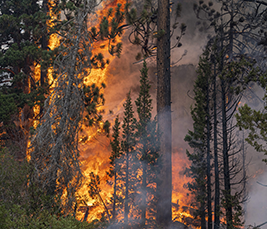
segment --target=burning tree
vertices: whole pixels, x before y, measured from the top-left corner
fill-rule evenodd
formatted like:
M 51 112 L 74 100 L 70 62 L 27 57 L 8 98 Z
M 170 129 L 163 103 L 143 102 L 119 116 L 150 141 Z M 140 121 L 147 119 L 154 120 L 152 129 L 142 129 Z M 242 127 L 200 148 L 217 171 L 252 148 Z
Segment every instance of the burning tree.
M 99 88 L 94 85 L 90 86 L 83 86 L 84 81 L 84 77 L 89 75 L 92 66 L 97 67 L 105 65 L 104 59 L 100 55 L 92 56 L 92 49 L 94 38 L 90 32 L 88 23 L 89 17 L 95 10 L 98 5 L 95 1 L 77 3 L 63 2 L 54 8 L 55 12 L 59 8 L 66 14 L 66 20 L 55 21 L 55 27 L 58 31 L 60 41 L 60 45 L 57 49 L 58 54 L 54 61 L 53 67 L 55 80 L 54 87 L 45 103 L 43 117 L 37 130 L 31 141 L 31 161 L 34 166 L 34 172 L 32 176 L 32 180 L 33 184 L 37 184 L 44 189 L 47 194 L 52 196 L 56 195 L 60 197 L 65 194 L 63 201 L 67 212 L 71 210 L 75 201 L 75 193 L 80 185 L 82 178 L 82 174 L 80 170 L 80 166 L 78 144 L 78 132 L 80 128 L 85 106 L 88 114 L 85 118 L 91 125 L 101 120 L 101 116 L 98 115 L 97 108 L 97 104 L 102 104 L 103 100 L 103 95 L 99 92 Z
M 64 209 L 67 213 L 74 207 L 73 204 L 76 200 L 76 192 L 82 181 L 82 174 L 80 169 L 80 165 L 78 145 L 79 140 L 78 135 L 83 118 L 87 126 L 98 125 L 102 120 L 101 110 L 100 112 L 97 106 L 104 103 L 104 98 L 100 88 L 106 86 L 102 83 L 101 85 L 84 85 L 84 78 L 90 74 L 92 68 L 103 69 L 109 61 L 105 59 L 102 53 L 97 54 L 92 52 L 95 47 L 96 42 L 100 40 L 107 40 L 109 52 L 113 55 L 115 54 L 119 55 L 121 48 L 121 43 L 116 44 L 115 37 L 121 35 L 121 31 L 118 27 L 123 19 L 123 14 L 120 9 L 121 5 L 119 3 L 114 14 L 111 7 L 107 13 L 107 17 L 103 17 L 98 29 L 87 22 L 94 18 L 93 15 L 101 2 L 93 1 L 63 1 L 61 2 L 56 2 L 50 10 L 56 15 L 53 19 L 51 30 L 57 34 L 60 45 L 56 48 L 57 55 L 54 59 L 53 66 L 53 87 L 50 94 L 46 100 L 44 108 L 44 114 L 36 131 L 31 142 L 31 161 L 34 166 L 34 171 L 32 175 L 32 183 L 44 189 L 46 194 L 52 197 L 56 195 L 62 200 L 65 207 Z M 101 127 L 108 131 L 109 123 L 105 122 Z

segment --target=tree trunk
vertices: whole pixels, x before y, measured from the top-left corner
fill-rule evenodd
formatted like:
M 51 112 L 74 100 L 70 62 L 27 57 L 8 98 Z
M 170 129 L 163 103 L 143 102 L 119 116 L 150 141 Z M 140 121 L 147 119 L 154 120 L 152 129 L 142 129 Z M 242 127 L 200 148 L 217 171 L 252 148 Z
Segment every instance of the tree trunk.
M 200 209 L 201 213 L 200 218 L 201 216 L 201 229 L 206 229 L 206 205 L 205 201 L 202 201 L 201 204 Z M 204 195 L 205 195 L 205 193 L 201 193 Z
M 172 153 L 172 139 L 171 116 L 171 97 L 170 74 L 170 5 L 169 0 L 158 0 L 158 9 L 157 28 L 159 36 L 157 42 L 157 104 L 158 124 L 160 136 L 160 154 L 162 165 L 162 169 L 159 175 L 158 192 L 157 219 L 159 224 L 165 227 L 171 224 L 172 218 L 172 205 L 171 201 L 172 195 L 172 165 L 171 161 Z M 160 36 L 160 33 L 164 33 L 164 35 Z
M 42 38 L 41 43 L 41 48 L 44 50 L 48 50 L 48 41 L 47 26 L 45 27 L 46 33 Z M 47 68 L 41 68 L 41 73 L 40 80 L 41 86 L 44 86 L 45 79 L 47 78 Z M 43 10 L 45 14 L 48 14 L 49 9 L 48 8 L 48 4 L 47 0 L 43 0 Z M 42 110 L 42 106 L 41 108 L 40 112 Z
M 146 202 L 147 192 L 146 188 L 147 190 L 147 168 L 146 170 L 147 166 L 146 164 L 143 160 L 143 172 L 142 189 L 142 206 L 141 210 L 142 208 L 141 223 L 141 228 L 145 228 L 146 218 L 146 206 L 147 208 L 146 204 L 147 204 Z
M 116 167 L 116 163 L 115 161 L 115 166 L 114 181 L 114 186 L 113 201 L 113 207 L 112 216 L 112 220 L 115 221 L 116 219 L 116 204 L 117 194 L 116 196 L 117 189 L 116 191 L 117 187 L 117 176 Z
M 225 188 L 224 192 L 225 198 L 226 219 L 227 223 L 227 229 L 233 228 L 232 227 L 232 207 L 230 195 L 231 195 L 230 181 L 229 162 L 228 148 L 227 129 L 227 121 L 226 108 L 227 104 L 226 101 L 226 97 L 225 84 L 224 79 L 221 80 L 222 98 L 222 121 L 223 141 L 223 155 L 224 175 L 224 184 Z
M 217 86 L 216 85 L 216 63 L 214 63 L 214 71 L 213 94 L 213 102 L 214 112 L 213 116 L 214 122 L 214 159 L 215 185 L 215 189 L 214 208 L 214 229 L 219 229 L 220 224 L 220 220 L 219 216 L 220 212 L 220 188 L 219 175 L 218 154 L 217 135 L 217 109 L 216 90 Z
M 127 150 L 126 155 L 126 178 L 125 189 L 125 193 L 124 210 L 124 220 L 125 224 L 128 224 L 129 207 L 128 203 L 129 201 L 129 153 Z
M 208 219 L 208 229 L 212 229 L 212 218 L 211 199 L 211 175 L 210 156 L 210 117 L 210 111 L 209 104 L 210 100 L 209 95 L 209 75 L 207 78 L 207 92 L 206 97 L 207 106 L 206 111 L 207 117 L 206 115 L 207 127 L 207 201 Z

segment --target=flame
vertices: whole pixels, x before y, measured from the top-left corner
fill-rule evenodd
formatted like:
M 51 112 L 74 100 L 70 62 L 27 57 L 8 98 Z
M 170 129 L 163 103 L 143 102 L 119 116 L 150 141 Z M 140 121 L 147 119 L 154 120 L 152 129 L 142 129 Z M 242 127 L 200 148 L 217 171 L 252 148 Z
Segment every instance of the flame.
M 54 26 L 53 20 L 56 19 L 56 15 L 53 14 L 52 9 L 55 5 L 54 1 L 52 0 L 48 0 L 48 13 L 50 17 L 50 21 L 49 19 L 46 24 L 48 30 Z M 51 34 L 49 38 L 48 45 L 49 50 L 54 50 L 55 48 L 59 46 L 60 42 L 57 34 Z M 41 65 L 37 63 L 36 62 L 33 71 L 33 78 L 35 82 L 39 82 L 40 85 L 41 75 Z M 40 109 L 41 110 L 39 105 L 35 105 L 33 108 L 34 117 L 33 118 L 33 125 L 34 129 L 36 129 L 40 121 L 38 117 L 40 113 Z M 50 89 L 52 90 L 53 87 L 55 83 L 53 77 L 53 67 L 49 67 L 47 71 L 47 76 L 49 85 L 51 85 Z M 29 162 L 30 159 L 30 155 L 29 151 L 30 141 L 28 141 L 27 146 L 27 148 L 26 157 Z
M 79 204 L 76 218 L 83 221 L 86 211 L 89 211 L 87 221 L 90 221 L 101 218 L 105 209 L 103 205 L 99 200 L 89 197 L 88 190 L 88 177 L 91 172 L 99 176 L 101 182 L 99 187 L 101 188 L 100 196 L 109 207 L 109 201 L 112 196 L 112 186 L 106 181 L 110 179 L 107 174 L 107 172 L 110 168 L 109 159 L 111 151 L 110 140 L 102 134 L 99 128 L 86 127 L 84 124 L 80 135 L 79 148 L 80 152 L 81 168 L 85 178 L 85 184 L 81 187 L 77 193 Z M 190 163 L 184 153 L 179 153 L 183 150 L 174 150 L 173 159 L 173 167 L 172 171 L 173 175 L 173 191 L 172 198 L 173 206 L 172 210 L 173 214 L 173 220 L 176 221 L 182 222 L 188 225 L 194 221 L 192 214 L 193 209 L 190 205 L 191 200 L 186 187 L 185 186 L 190 180 L 182 172 Z M 95 84 L 100 87 L 102 82 L 103 83 L 107 84 L 108 66 L 103 69 L 91 69 L 90 75 L 84 78 L 84 85 L 90 85 Z M 115 57 L 109 55 L 108 48 L 108 41 L 100 41 L 93 44 L 93 55 L 101 53 L 112 62 Z M 100 17 L 97 23 L 100 23 L 101 18 L 105 15 L 110 7 L 114 7 L 120 2 L 124 8 L 125 0 L 116 0 L 101 6 L 103 7 L 96 12 Z M 59 38 L 55 35 L 51 35 L 49 41 L 49 48 L 52 50 L 59 45 Z M 36 65 L 34 71 L 35 80 L 40 80 L 40 65 Z M 48 68 L 48 77 L 50 86 L 54 82 L 52 76 L 53 68 Z M 110 123 L 114 122 L 114 115 L 112 116 L 105 114 L 103 120 L 109 120 Z M 124 100 L 118 105 L 116 113 L 123 111 L 123 103 L 126 101 Z M 52 19 L 47 23 L 48 27 L 53 27 L 53 16 L 49 8 L 49 13 Z M 34 109 L 34 114 L 38 115 L 40 111 L 39 107 L 35 106 Z M 34 121 L 34 127 L 38 126 L 38 121 Z M 120 42 L 120 38 L 116 38 L 116 42 Z M 54 4 L 52 0 L 50 0 L 50 4 Z M 51 86 L 51 93 L 53 89 L 53 85 Z M 106 107 L 101 107 L 102 109 Z
M 99 176 L 101 182 L 100 187 L 101 191 L 100 195 L 107 204 L 112 195 L 112 186 L 106 182 L 110 179 L 107 173 L 110 167 L 109 160 L 111 151 L 109 139 L 101 134 L 101 129 L 89 127 L 89 128 L 84 125 L 83 124 L 79 147 L 83 173 L 86 180 L 91 172 Z M 89 209 L 89 214 L 87 220 L 90 221 L 101 218 L 102 215 L 105 210 L 103 204 L 97 199 L 93 199 L 89 197 L 87 185 L 88 181 L 86 181 L 82 188 L 78 191 L 78 195 L 82 200 L 77 213 L 77 218 L 81 220 L 83 219 L 87 209 Z M 92 68 L 90 74 L 84 80 L 84 84 L 88 86 L 94 84 L 100 88 L 102 83 L 107 84 L 108 67 L 107 66 L 103 69 L 96 69 Z M 116 57 L 110 56 L 108 48 L 109 40 L 96 42 L 94 44 L 92 54 L 96 55 L 101 52 L 105 58 L 109 58 L 110 63 Z M 107 14 L 110 7 L 116 7 L 118 3 L 122 4 L 122 9 L 126 2 L 123 0 L 116 0 L 106 4 L 102 3 L 102 7 L 98 10 L 97 14 L 99 17 L 98 23 L 100 23 L 102 17 Z M 108 115 L 104 115 L 103 120 L 108 120 L 112 123 L 115 118 Z M 120 42 L 121 38 L 116 38 L 116 42 Z M 123 108 L 123 100 L 119 109 Z M 106 109 L 103 105 L 100 109 Z
M 190 217 L 191 221 L 195 220 L 193 215 L 194 209 L 190 204 L 192 202 L 190 194 L 187 188 L 187 183 L 191 182 L 192 180 L 191 178 L 187 177 L 184 173 L 186 168 L 190 167 L 190 163 L 183 149 L 174 149 L 174 151 L 172 159 L 172 175 L 173 179 L 172 184 L 173 188 L 172 195 L 172 207 L 173 221 L 176 221 L 184 223 L 188 225 L 192 223 L 189 223 L 189 219 Z

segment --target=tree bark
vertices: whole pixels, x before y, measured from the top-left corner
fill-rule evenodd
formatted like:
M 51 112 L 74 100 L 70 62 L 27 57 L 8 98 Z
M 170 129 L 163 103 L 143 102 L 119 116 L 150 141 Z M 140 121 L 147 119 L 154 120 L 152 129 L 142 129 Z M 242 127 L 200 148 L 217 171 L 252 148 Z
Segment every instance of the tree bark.
M 225 205 L 226 213 L 227 229 L 233 228 L 232 227 L 232 214 L 231 197 L 230 199 L 231 192 L 230 181 L 229 162 L 228 147 L 227 128 L 227 124 L 226 105 L 227 107 L 226 98 L 225 83 L 224 79 L 221 80 L 222 98 L 222 121 L 223 141 L 223 153 L 224 181 L 225 191 L 224 189 L 225 201 L 226 207 Z
M 117 170 L 116 166 L 116 162 L 115 161 L 115 166 L 114 181 L 114 188 L 113 199 L 114 197 L 113 201 L 113 205 L 112 218 L 113 221 L 116 221 L 116 206 L 117 194 L 116 196 L 117 190 L 117 175 L 116 168 Z
M 126 178 L 125 189 L 125 195 L 124 212 L 124 221 L 127 226 L 128 222 L 129 208 L 129 203 L 128 205 L 129 199 L 129 153 L 127 148 L 126 157 L 126 176 L 125 180 Z
M 44 50 L 48 50 L 48 41 L 47 26 L 45 27 L 46 33 L 42 38 L 41 43 L 41 48 Z M 40 80 L 41 86 L 44 86 L 45 80 L 47 77 L 47 68 L 41 68 L 41 73 Z M 47 0 L 43 0 L 43 10 L 45 14 L 48 14 L 49 10 L 48 8 L 48 4 Z M 42 111 L 42 106 L 41 109 Z
M 170 8 L 170 4 L 169 0 L 158 0 L 158 10 L 157 27 L 159 36 L 157 40 L 157 103 L 158 125 L 160 136 L 160 154 L 162 165 L 161 171 L 159 175 L 158 192 L 157 219 L 159 224 L 165 227 L 171 224 L 172 218 L 172 207 L 171 203 L 172 193 L 172 165 L 171 161 L 172 155 L 172 139 L 171 116 L 171 97 L 170 74 Z M 164 35 L 160 36 L 159 33 L 164 33 Z
M 215 182 L 215 189 L 214 208 L 214 229 L 219 229 L 220 224 L 220 220 L 219 216 L 220 212 L 220 189 L 219 174 L 218 155 L 217 133 L 217 107 L 216 88 L 217 88 L 216 83 L 216 63 L 214 63 L 214 71 L 213 94 L 213 102 L 214 112 L 213 116 L 214 122 L 214 162 Z
M 212 218 L 211 199 L 211 175 L 210 156 L 210 134 L 211 136 L 210 129 L 210 108 L 209 101 L 210 103 L 209 92 L 209 75 L 207 78 L 207 92 L 206 96 L 207 102 L 206 114 L 207 114 L 206 118 L 207 124 L 207 162 L 206 160 L 207 166 L 207 201 L 208 219 L 208 229 L 212 229 Z

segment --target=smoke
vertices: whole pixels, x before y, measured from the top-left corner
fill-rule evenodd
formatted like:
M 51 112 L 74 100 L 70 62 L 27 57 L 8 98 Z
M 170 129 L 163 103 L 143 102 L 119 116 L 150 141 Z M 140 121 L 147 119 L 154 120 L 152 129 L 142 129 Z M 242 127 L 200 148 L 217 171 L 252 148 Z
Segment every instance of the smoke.
M 267 187 L 265 186 L 260 185 L 262 184 L 267 185 L 267 174 L 266 169 L 265 167 L 265 172 L 263 172 L 255 177 L 252 178 L 249 183 L 250 187 L 250 197 L 248 201 L 246 206 L 247 210 L 246 219 L 246 226 L 250 225 L 255 226 L 257 226 L 267 221 L 266 215 L 267 215 L 266 197 L 267 193 Z M 267 225 L 263 225 L 265 226 L 261 226 L 261 229 L 266 229 Z M 266 165 L 262 161 L 262 165 L 263 163 L 266 168 Z
M 184 138 L 188 131 L 193 129 L 192 124 L 193 122 L 190 113 L 190 107 L 193 103 L 193 87 L 196 76 L 196 66 L 207 42 L 209 33 L 204 28 L 208 27 L 197 19 L 193 10 L 193 0 L 181 0 L 182 8 L 181 18 L 179 18 L 180 24 L 185 23 L 187 27 L 186 33 L 181 40 L 182 47 L 173 49 L 171 53 L 171 63 L 174 63 L 171 70 L 172 112 L 172 125 L 173 159 L 173 181 L 179 181 L 184 180 L 186 183 L 186 177 L 181 173 L 185 168 L 187 161 L 185 150 L 190 147 L 184 142 Z M 117 115 L 123 116 L 123 105 L 127 93 L 131 90 L 133 104 L 139 92 L 139 87 L 140 71 L 142 67 L 142 63 L 136 63 L 135 57 L 140 50 L 140 48 L 129 43 L 127 33 L 122 37 L 123 47 L 122 53 L 120 58 L 115 58 L 111 63 L 108 69 L 107 76 L 107 87 L 104 93 L 106 101 L 105 104 L 106 115 L 104 118 L 111 120 Z M 246 206 L 246 225 L 256 223 L 256 225 L 263 223 L 266 218 L 266 208 L 265 199 L 267 188 L 256 183 L 256 180 L 267 185 L 267 181 L 264 177 L 266 174 L 266 166 L 262 161 L 263 155 L 254 151 L 252 148 L 247 148 L 247 161 L 250 161 L 247 173 L 250 178 L 247 188 L 250 198 Z M 153 99 L 153 116 L 156 115 L 156 58 L 148 58 L 149 76 L 151 87 L 150 91 Z M 262 98 L 262 91 L 255 83 L 246 93 L 247 100 L 242 100 L 255 108 L 260 108 L 262 104 L 257 97 Z M 96 163 L 99 163 L 102 170 L 109 166 L 107 161 L 105 165 L 100 164 L 107 158 L 110 151 L 107 146 L 109 142 L 105 142 L 106 146 L 105 153 L 101 152 L 101 155 L 97 155 L 95 158 L 104 157 Z M 179 192 L 183 189 L 181 183 L 177 182 L 173 184 L 174 186 L 174 194 Z M 88 147 L 87 154 L 91 154 L 97 150 Z M 174 199 L 175 204 L 177 200 L 182 201 L 181 197 L 177 195 Z M 178 32 L 172 36 L 172 43 L 174 43 Z M 186 55 L 177 63 L 176 63 L 183 55 L 186 51 Z M 113 111 L 113 115 L 109 115 L 109 110 Z M 257 171 L 262 171 L 258 176 Z M 256 174 L 256 178 L 252 176 Z
M 245 212 L 245 227 L 248 227 L 250 225 L 257 226 L 267 221 L 266 217 L 267 213 L 266 200 L 267 188 L 258 183 L 267 184 L 267 165 L 261 160 L 266 157 L 261 152 L 257 152 L 250 146 L 246 144 L 246 160 L 248 164 L 247 169 L 246 167 L 248 178 L 247 190 L 248 194 L 248 200 L 245 204 L 244 208 Z M 261 110 L 263 107 L 264 103 L 262 99 L 264 94 L 264 90 L 256 83 L 250 83 L 249 87 L 245 92 L 242 100 L 240 105 L 244 105 L 246 102 L 252 109 Z M 261 226 L 261 229 L 267 229 L 267 225 L 263 225 L 265 226 Z M 245 129 L 244 132 L 245 138 L 248 133 Z
M 208 40 L 208 37 L 210 33 L 206 30 L 207 26 L 206 22 L 198 20 L 193 9 L 193 4 L 198 1 L 192 0 L 176 0 L 175 3 L 180 2 L 182 5 L 182 9 L 181 16 L 178 20 L 180 26 L 183 22 L 187 27 L 185 34 L 181 40 L 182 46 L 179 48 L 174 48 L 171 53 L 171 63 L 176 66 L 181 65 L 192 64 L 197 65 L 198 61 L 199 61 L 199 57 L 202 53 Z M 174 43 L 177 36 L 179 36 L 179 30 L 172 36 L 172 43 Z M 178 60 L 182 57 L 182 60 L 175 64 Z M 183 57 L 181 56 L 186 53 Z

